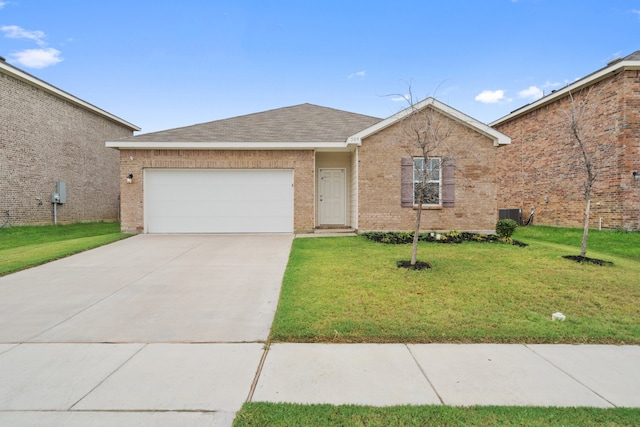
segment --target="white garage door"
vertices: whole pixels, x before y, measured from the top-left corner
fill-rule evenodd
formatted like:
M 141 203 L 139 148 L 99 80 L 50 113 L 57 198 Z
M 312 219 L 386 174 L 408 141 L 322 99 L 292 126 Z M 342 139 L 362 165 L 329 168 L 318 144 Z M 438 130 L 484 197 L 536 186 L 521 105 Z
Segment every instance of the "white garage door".
M 284 170 L 158 169 L 146 169 L 144 179 L 144 195 L 145 229 L 146 233 L 228 233 L 261 232 L 293 232 L 293 170 Z

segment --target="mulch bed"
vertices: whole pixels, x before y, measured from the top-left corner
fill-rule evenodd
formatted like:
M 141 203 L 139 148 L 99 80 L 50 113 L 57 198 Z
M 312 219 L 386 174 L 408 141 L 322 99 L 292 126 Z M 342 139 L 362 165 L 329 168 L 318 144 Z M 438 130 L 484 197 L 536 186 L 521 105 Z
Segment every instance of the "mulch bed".
M 587 257 L 579 256 L 568 255 L 562 257 L 566 259 L 572 260 L 579 263 L 589 263 L 602 266 L 609 266 L 613 265 L 613 262 L 597 259 Z
M 397 267 L 399 268 L 403 268 L 415 270 L 419 270 L 428 269 L 432 268 L 432 265 L 426 262 L 421 261 L 417 261 L 415 265 L 411 265 L 411 262 L 402 260 L 397 262 Z

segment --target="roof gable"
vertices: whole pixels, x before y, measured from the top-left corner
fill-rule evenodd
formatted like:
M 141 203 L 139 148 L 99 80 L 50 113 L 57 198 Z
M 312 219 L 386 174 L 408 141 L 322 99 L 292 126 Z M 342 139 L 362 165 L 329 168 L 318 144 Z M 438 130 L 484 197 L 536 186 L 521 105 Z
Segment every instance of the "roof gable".
M 426 99 L 397 113 L 392 116 L 369 127 L 353 135 L 349 139 L 349 143 L 361 144 L 361 140 L 399 122 L 409 115 L 425 108 L 434 108 L 442 114 L 480 133 L 493 140 L 494 146 L 510 144 L 512 139 L 485 124 L 439 101 L 432 97 Z

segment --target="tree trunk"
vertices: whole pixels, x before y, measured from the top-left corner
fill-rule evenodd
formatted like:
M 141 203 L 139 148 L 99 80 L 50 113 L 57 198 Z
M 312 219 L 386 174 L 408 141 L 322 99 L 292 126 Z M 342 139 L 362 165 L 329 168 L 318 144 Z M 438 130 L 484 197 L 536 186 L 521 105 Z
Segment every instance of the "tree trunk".
M 581 249 L 580 256 L 585 258 L 587 247 L 587 243 L 589 228 L 590 206 L 591 201 L 590 196 L 587 196 L 585 214 L 585 220 L 581 245 Z
M 416 222 L 414 234 L 413 239 L 412 251 L 411 262 L 410 261 L 411 266 L 415 266 L 417 261 L 417 253 L 419 237 L 419 233 L 421 217 L 422 207 L 422 197 L 419 198 L 418 208 L 416 216 Z

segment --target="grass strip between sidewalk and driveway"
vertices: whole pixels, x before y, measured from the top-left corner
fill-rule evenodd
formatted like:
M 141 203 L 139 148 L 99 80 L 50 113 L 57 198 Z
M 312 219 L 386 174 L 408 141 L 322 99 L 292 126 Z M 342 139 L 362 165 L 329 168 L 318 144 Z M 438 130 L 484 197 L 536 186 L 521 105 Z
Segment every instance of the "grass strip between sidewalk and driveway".
M 120 223 L 93 222 L 95 223 L 80 223 L 67 225 L 17 226 L 0 229 L 0 276 L 38 265 L 123 239 L 131 235 L 120 233 Z
M 413 406 L 377 407 L 346 405 L 307 405 L 257 402 L 245 404 L 234 420 L 233 427 L 275 426 L 284 427 L 313 427 L 332 426 L 374 427 L 463 426 L 572 426 L 581 427 L 612 426 L 637 426 L 640 418 L 640 409 L 630 408 L 568 408 L 546 407 L 509 407 L 489 406 L 485 407 Z
M 432 269 L 417 271 L 396 268 L 396 262 L 410 257 L 411 245 L 394 245 L 372 242 L 363 237 L 330 237 L 294 240 L 271 335 L 272 341 L 293 342 L 396 342 L 425 343 L 436 342 L 459 343 L 571 343 L 640 344 L 640 285 L 640 233 L 602 232 L 592 231 L 589 256 L 614 262 L 613 266 L 582 264 L 561 257 L 578 253 L 580 238 L 580 231 L 543 227 L 522 227 L 513 237 L 530 245 L 524 248 L 506 244 L 470 242 L 460 244 L 420 243 L 419 258 L 432 264 Z M 566 315 L 566 322 L 552 321 L 552 314 L 559 311 Z

